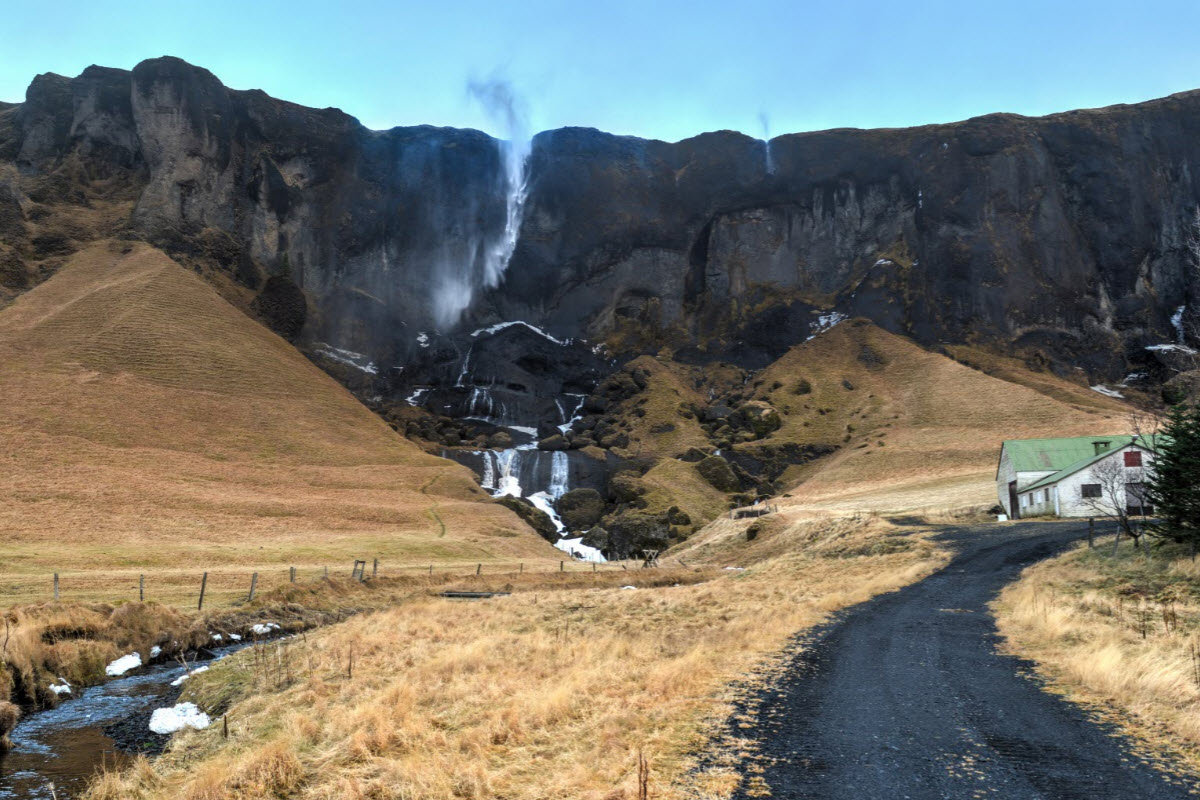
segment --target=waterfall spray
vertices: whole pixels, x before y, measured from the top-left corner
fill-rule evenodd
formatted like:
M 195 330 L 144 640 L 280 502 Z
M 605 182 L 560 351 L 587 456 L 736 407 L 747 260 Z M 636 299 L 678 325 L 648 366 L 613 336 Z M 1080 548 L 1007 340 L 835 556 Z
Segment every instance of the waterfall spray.
M 762 133 L 762 140 L 764 143 L 765 167 L 767 174 L 774 174 L 775 170 L 771 146 L 770 127 L 769 118 L 765 111 L 760 111 L 758 117 L 760 126 Z
M 490 117 L 500 126 L 504 139 L 498 143 L 502 160 L 506 207 L 504 234 L 489 246 L 484 254 L 482 285 L 488 288 L 496 287 L 502 278 L 515 249 L 519 235 L 528 188 L 528 163 L 531 147 L 527 112 L 524 103 L 509 82 L 493 78 L 487 81 L 473 81 L 468 84 L 469 95 L 479 102 Z

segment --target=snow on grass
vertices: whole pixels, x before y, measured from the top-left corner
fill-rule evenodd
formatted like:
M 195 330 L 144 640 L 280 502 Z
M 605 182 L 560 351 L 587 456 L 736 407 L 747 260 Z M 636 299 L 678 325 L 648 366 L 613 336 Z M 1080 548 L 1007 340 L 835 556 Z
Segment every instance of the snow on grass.
M 138 668 L 142 665 L 142 660 L 139 653 L 135 652 L 117 659 L 109 664 L 106 668 L 106 675 L 114 677 L 119 676 Z
M 207 666 L 201 666 L 187 672 L 169 684 L 173 687 L 177 687 L 181 685 L 189 678 L 194 675 L 208 671 L 209 667 Z
M 1089 387 L 1093 391 L 1110 397 L 1123 399 L 1124 395 L 1120 392 L 1114 389 L 1112 389 L 1102 384 L 1093 386 Z
M 158 657 L 162 652 L 162 647 L 155 645 L 157 646 L 152 646 L 149 652 L 149 657 L 153 659 Z
M 48 686 L 49 691 L 57 695 L 70 694 L 72 689 L 68 682 L 60 677 L 59 679 L 60 683 L 58 684 L 52 684 Z
M 185 702 L 170 708 L 165 708 L 154 710 L 149 723 L 150 730 L 156 734 L 165 735 L 174 733 L 186 727 L 201 731 L 210 725 L 210 720 L 207 714 L 199 710 L 195 703 Z
M 253 625 L 250 630 L 254 635 L 261 636 L 269 635 L 271 633 L 276 630 L 280 630 L 281 626 L 276 623 L 271 622 L 267 623 L 262 623 Z

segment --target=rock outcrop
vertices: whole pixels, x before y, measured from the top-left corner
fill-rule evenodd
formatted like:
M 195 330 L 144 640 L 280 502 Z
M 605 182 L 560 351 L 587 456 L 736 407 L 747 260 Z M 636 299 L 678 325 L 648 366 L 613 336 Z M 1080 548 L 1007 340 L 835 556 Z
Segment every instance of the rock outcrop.
M 255 296 L 251 311 L 311 352 L 323 346 L 362 355 L 363 390 L 397 399 L 412 388 L 400 371 L 422 357 L 430 337 L 450 336 L 460 355 L 468 342 L 452 335 L 501 321 L 526 320 L 560 340 L 606 341 L 613 353 L 655 351 L 667 345 L 687 360 L 725 359 L 756 368 L 844 315 L 865 317 L 928 345 L 943 341 L 993 345 L 1062 369 L 1081 367 L 1096 377 L 1120 378 L 1144 360 L 1146 345 L 1177 341 L 1177 330 L 1193 330 L 1199 300 L 1185 246 L 1200 189 L 1200 93 L 1191 92 L 1141 104 L 1031 118 L 997 114 L 957 123 L 898 130 L 837 130 L 776 137 L 768 171 L 762 141 L 725 130 L 670 144 L 573 128 L 544 132 L 533 139 L 524 216 L 511 261 L 498 285 L 490 285 L 482 261 L 504 230 L 506 180 L 498 141 L 480 132 L 423 126 L 371 132 L 337 109 L 308 109 L 253 91 L 228 90 L 213 74 L 170 57 L 143 62 L 129 72 L 91 66 L 74 80 L 46 73 L 32 81 L 24 103 L 0 106 L 0 278 L 11 295 L 39 278 L 25 263 L 35 246 L 25 238 L 29 214 L 85 200 L 80 186 L 123 180 L 138 193 L 130 229 L 186 262 L 220 271 Z

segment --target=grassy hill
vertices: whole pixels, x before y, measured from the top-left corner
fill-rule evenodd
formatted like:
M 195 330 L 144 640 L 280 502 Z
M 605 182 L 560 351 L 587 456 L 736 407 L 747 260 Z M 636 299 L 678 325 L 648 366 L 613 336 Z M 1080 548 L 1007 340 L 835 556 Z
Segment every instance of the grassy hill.
M 782 412 L 783 426 L 772 439 L 838 446 L 838 452 L 814 465 L 795 469 L 788 477 L 800 483 L 790 492 L 793 502 L 837 509 L 898 509 L 995 502 L 993 484 L 996 459 L 1003 439 L 1117 433 L 1127 428 L 1126 404 L 1047 373 L 1035 373 L 1006 360 L 1003 378 L 986 374 L 862 321 L 846 322 L 792 349 L 756 378 L 757 394 Z
M 54 276 L 0 311 L 0 457 L 7 483 L 0 524 L 6 555 L 0 562 L 0 600 L 47 596 L 51 572 L 63 573 L 64 596 L 112 599 L 115 592 L 128 595 L 141 572 L 153 572 L 151 596 L 193 594 L 199 570 L 214 568 L 211 589 L 242 592 L 251 570 L 282 580 L 294 564 L 308 577 L 327 565 L 345 573 L 354 558 L 381 559 L 385 569 L 418 564 L 549 559 L 556 553 L 507 510 L 489 502 L 466 469 L 424 453 L 392 430 L 292 347 L 223 300 L 210 285 L 153 248 L 139 244 L 99 242 L 72 256 Z

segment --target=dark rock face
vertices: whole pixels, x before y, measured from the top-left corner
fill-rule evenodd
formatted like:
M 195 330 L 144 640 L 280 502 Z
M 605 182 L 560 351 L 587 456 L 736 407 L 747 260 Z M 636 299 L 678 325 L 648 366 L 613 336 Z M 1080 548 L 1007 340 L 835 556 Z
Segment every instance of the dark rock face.
M 257 307 L 276 309 L 281 276 L 305 294 L 307 311 L 301 320 L 294 297 L 263 318 L 310 349 L 322 344 L 363 354 L 380 369 L 373 391 L 394 397 L 414 385 L 392 373 L 426 357 L 417 337 L 459 332 L 456 357 L 470 345 L 460 333 L 500 321 L 525 320 L 560 338 L 604 339 L 627 353 L 673 346 L 687 359 L 721 358 L 759 367 L 813 332 L 817 311 L 862 316 L 927 344 L 970 339 L 1117 378 L 1143 357 L 1145 345 L 1176 340 L 1170 318 L 1181 305 L 1192 322 L 1200 303 L 1185 257 L 1187 224 L 1200 198 L 1200 179 L 1187 165 L 1200 161 L 1200 92 L 1140 104 L 1029 119 L 1005 114 L 905 130 L 838 130 L 778 137 L 771 142 L 774 171 L 767 170 L 763 143 L 737 133 L 717 132 L 670 144 L 573 128 L 535 136 L 529 163 L 529 192 L 516 249 L 501 281 L 484 273 L 486 256 L 504 233 L 506 184 L 499 145 L 478 131 L 420 127 L 371 132 L 337 109 L 307 109 L 252 91 L 230 91 L 209 72 L 169 57 L 142 62 L 132 72 L 92 67 L 74 80 L 47 73 L 33 80 L 23 104 L 0 108 L 0 159 L 26 176 L 48 175 L 70 157 L 89 178 L 124 176 L 141 188 L 133 222 L 140 235 L 174 253 L 204 258 L 266 296 Z M 36 202 L 71 200 L 73 187 L 69 180 L 41 184 Z M 0 217 L 5 247 L 20 221 L 0 190 Z M 6 250 L 5 281 L 20 283 L 21 269 Z M 588 399 L 589 411 L 602 413 L 611 399 Z
M 608 519 L 604 525 L 608 533 L 608 546 L 605 551 L 610 557 L 627 557 L 640 554 L 643 550 L 665 550 L 669 543 L 670 529 L 666 522 L 655 516 L 634 512 L 624 512 Z

